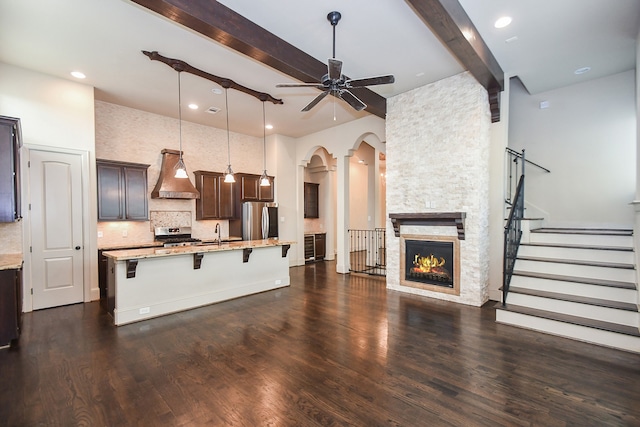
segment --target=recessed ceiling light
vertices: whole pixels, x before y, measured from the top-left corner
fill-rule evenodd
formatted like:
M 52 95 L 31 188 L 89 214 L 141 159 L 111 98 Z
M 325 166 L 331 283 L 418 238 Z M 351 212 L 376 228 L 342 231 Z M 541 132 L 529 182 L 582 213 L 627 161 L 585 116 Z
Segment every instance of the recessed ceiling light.
M 578 75 L 586 73 L 590 71 L 591 69 L 591 67 L 586 66 L 588 67 L 583 67 L 579 68 L 574 71 L 574 74 Z
M 496 28 L 503 28 L 507 26 L 512 22 L 512 18 L 508 16 L 504 16 L 495 21 L 494 26 Z
M 218 95 L 222 94 L 222 90 L 218 88 L 213 88 L 212 91 L 214 94 Z
M 420 72 L 416 74 L 416 77 L 421 77 L 425 75 L 425 74 L 424 72 Z
M 193 109 L 191 110 L 196 110 L 198 109 L 198 105 L 193 103 L 189 104 L 188 103 L 188 108 Z
M 505 40 L 506 43 L 510 43 L 514 42 L 518 40 L 518 37 L 516 36 L 512 36 L 514 37 L 511 37 Z
M 71 74 L 74 77 L 80 79 L 85 79 L 86 77 L 87 76 L 83 73 L 79 71 L 72 71 Z
M 269 124 L 268 123 L 265 127 L 265 128 L 270 130 L 273 129 L 273 125 Z

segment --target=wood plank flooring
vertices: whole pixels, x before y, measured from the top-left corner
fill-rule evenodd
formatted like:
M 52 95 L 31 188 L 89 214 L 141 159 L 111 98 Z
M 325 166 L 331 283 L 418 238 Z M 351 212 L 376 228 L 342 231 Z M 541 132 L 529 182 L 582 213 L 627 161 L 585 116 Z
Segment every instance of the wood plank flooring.
M 493 303 L 479 309 L 386 290 L 383 279 L 336 274 L 332 261 L 292 268 L 290 287 L 116 328 L 97 302 L 39 311 L 24 315 L 24 332 L 17 347 L 0 351 L 0 424 L 10 426 L 490 426 L 640 426 L 640 355 L 577 342 L 495 323 Z

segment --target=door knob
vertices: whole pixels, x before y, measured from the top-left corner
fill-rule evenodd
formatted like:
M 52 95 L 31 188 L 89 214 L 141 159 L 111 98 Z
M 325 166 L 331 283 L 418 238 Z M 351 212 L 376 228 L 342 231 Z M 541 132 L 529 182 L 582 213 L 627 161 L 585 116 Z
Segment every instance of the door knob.
M 77 246 L 76 245 L 75 250 L 80 250 L 81 248 L 81 246 Z

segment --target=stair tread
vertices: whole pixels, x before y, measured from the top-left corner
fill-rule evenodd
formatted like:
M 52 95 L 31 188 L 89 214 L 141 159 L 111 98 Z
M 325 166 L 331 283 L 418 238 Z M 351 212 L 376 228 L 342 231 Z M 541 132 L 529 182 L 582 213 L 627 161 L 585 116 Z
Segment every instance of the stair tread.
M 544 227 L 546 228 L 533 229 L 530 233 L 541 233 L 564 234 L 573 234 L 596 235 L 605 235 L 628 236 L 633 236 L 633 230 L 629 229 L 619 229 L 597 228 L 556 228 Z
M 521 246 L 544 247 L 559 248 L 576 249 L 595 250 L 614 251 L 633 252 L 633 247 L 617 246 L 604 246 L 590 245 L 568 244 L 537 243 L 521 243 Z
M 629 326 L 586 318 L 558 313 L 510 304 L 504 306 L 499 302 L 494 306 L 498 310 L 503 310 L 528 315 L 587 327 L 638 337 L 640 337 L 640 331 L 636 327 Z
M 638 312 L 638 308 L 636 304 L 595 298 L 582 296 L 558 293 L 554 292 L 537 290 L 512 286 L 508 289 L 510 293 L 514 293 L 545 298 L 590 305 L 629 311 Z
M 628 269 L 634 270 L 635 268 L 634 264 L 622 263 L 602 262 L 590 261 L 567 259 L 549 258 L 541 257 L 517 256 L 518 260 L 534 261 L 541 262 L 557 263 L 577 265 L 586 266 L 605 267 L 609 268 Z
M 513 273 L 514 277 L 516 275 L 526 277 L 536 278 L 560 281 L 564 281 L 583 284 L 619 288 L 636 290 L 636 283 L 607 280 L 577 277 L 544 273 L 539 273 L 519 271 L 515 270 Z

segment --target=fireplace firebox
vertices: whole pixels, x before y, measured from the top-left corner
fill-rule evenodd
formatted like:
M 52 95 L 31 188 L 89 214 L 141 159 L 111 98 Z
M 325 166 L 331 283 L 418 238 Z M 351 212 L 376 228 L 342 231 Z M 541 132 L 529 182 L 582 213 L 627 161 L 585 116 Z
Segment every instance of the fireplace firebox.
M 401 285 L 420 288 L 441 292 L 459 295 L 459 243 L 457 238 L 446 236 L 401 235 Z

